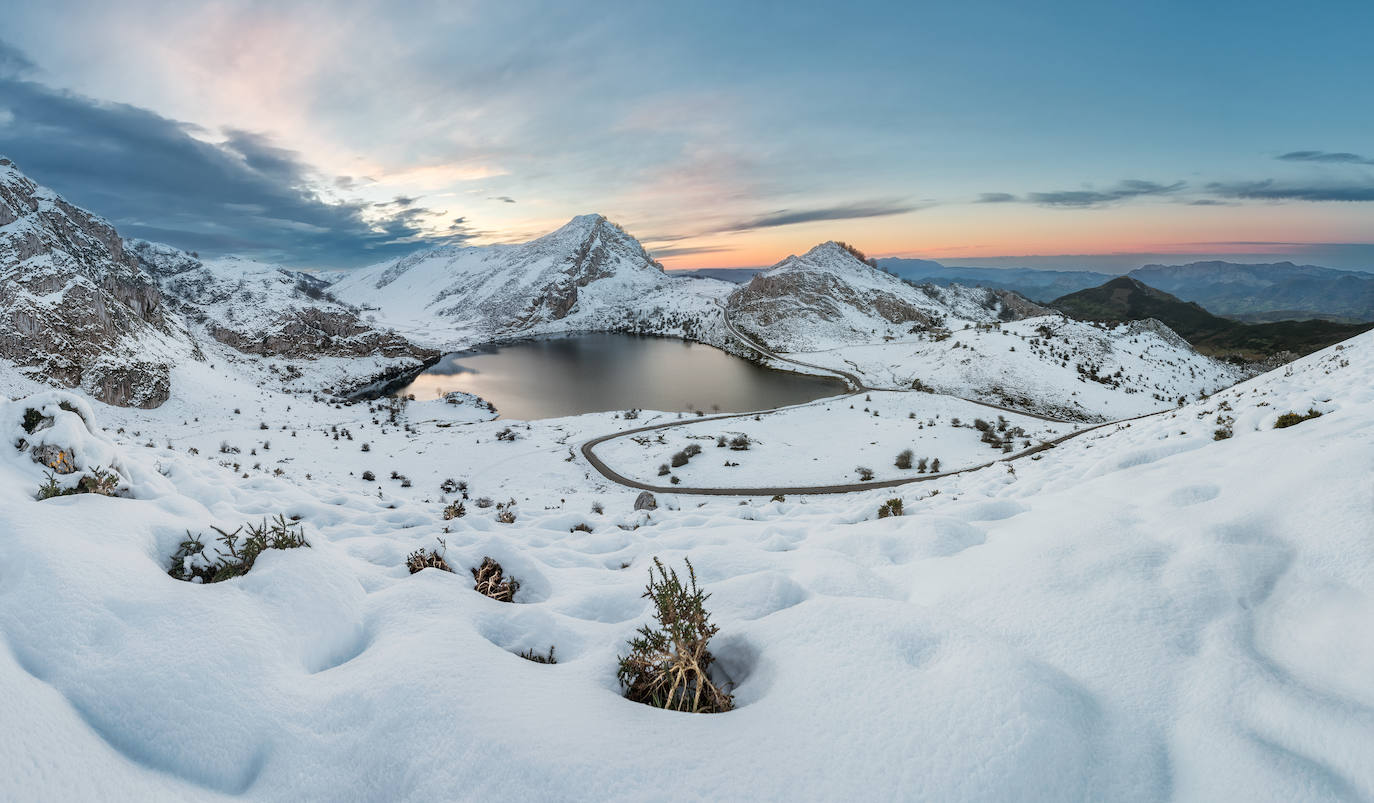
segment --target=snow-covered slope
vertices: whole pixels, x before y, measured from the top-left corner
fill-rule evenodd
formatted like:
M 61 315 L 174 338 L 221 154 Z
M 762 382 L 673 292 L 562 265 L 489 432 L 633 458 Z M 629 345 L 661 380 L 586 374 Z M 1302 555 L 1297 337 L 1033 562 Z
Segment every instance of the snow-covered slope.
M 7 799 L 429 799 L 504 795 L 546 799 L 646 799 L 691 794 L 714 799 L 850 799 L 860 778 L 865 797 L 947 800 L 1356 800 L 1374 798 L 1374 641 L 1367 625 L 1374 616 L 1374 332 L 1177 410 L 1095 431 L 1035 457 L 899 490 L 775 501 L 660 497 L 658 511 L 631 511 L 635 492 L 591 480 L 569 447 L 597 433 L 652 422 L 593 415 L 524 425 L 447 417 L 443 401 L 410 405 L 402 428 L 363 406 L 339 408 L 203 375 L 202 395 L 149 411 L 117 409 L 55 394 L 0 405 L 0 685 L 9 705 L 0 737 L 0 797 Z M 615 683 L 616 657 L 649 614 L 644 575 L 654 556 L 680 568 L 689 556 L 710 598 L 714 651 L 738 708 L 720 715 L 673 714 L 623 700 Z M 300 517 L 311 548 L 267 552 L 246 576 L 206 586 L 168 578 L 171 555 L 186 536 L 279 513 Z M 31 458 L 42 445 L 118 469 L 120 498 L 83 494 L 35 501 L 45 471 Z M 525 583 L 511 605 L 477 595 L 466 570 L 489 554 Z M 439 481 L 452 475 L 472 484 L 468 515 L 445 522 Z M 405 571 L 407 552 L 441 547 L 458 573 Z M 515 499 L 518 521 L 504 525 L 475 499 Z M 513 653 L 553 645 L 558 664 L 534 664 Z M 906 515 L 876 520 L 879 502 L 903 497 Z M 1276 430 L 1283 413 L 1322 415 Z M 384 480 L 389 469 L 414 483 Z
M 384 362 L 383 376 L 417 369 L 440 354 L 415 346 L 396 333 L 363 321 L 357 309 L 336 300 L 327 292 L 327 284 L 314 276 L 251 260 L 229 257 L 206 261 L 169 246 L 141 241 L 128 241 L 127 248 L 159 285 L 165 298 L 211 338 L 242 353 L 274 358 L 309 361 L 321 358 L 371 357 Z M 366 370 L 348 380 L 360 385 L 377 378 L 371 363 Z
M 816 246 L 802 256 L 791 255 L 730 294 L 726 305 L 736 326 L 757 336 L 766 345 L 780 351 L 813 351 L 843 345 L 877 342 L 918 332 L 961 327 L 967 323 L 991 323 L 1047 314 L 1051 311 L 1008 291 L 952 285 L 948 287 L 915 286 L 863 262 L 842 244 L 832 241 Z
M 65 202 L 56 193 L 31 181 L 8 159 L 0 158 L 0 359 L 8 359 L 38 378 L 65 387 L 83 387 L 94 397 L 116 404 L 153 408 L 167 398 L 169 365 L 192 357 L 194 349 L 182 331 L 164 315 L 163 300 L 154 282 L 140 267 L 109 223 Z
M 377 319 L 420 342 L 453 348 L 507 337 L 581 330 L 615 330 L 672 333 L 699 339 L 716 325 L 711 299 L 722 297 L 732 285 L 712 280 L 667 275 L 632 236 L 599 214 L 578 216 L 556 231 L 525 244 L 478 247 L 438 247 L 352 273 L 329 288 L 340 299 L 375 312 Z
M 730 295 L 726 307 L 734 327 L 795 363 L 768 359 L 779 367 L 812 372 L 816 366 L 850 372 L 870 387 L 898 389 L 922 388 L 1073 420 L 1098 421 L 1132 416 L 1177 404 L 1180 398 L 1196 398 L 1233 384 L 1246 375 L 1234 366 L 1200 355 L 1166 325 L 1150 320 L 1112 327 L 1076 322 L 1007 291 L 961 286 L 912 285 L 863 263 L 842 244 L 830 242 L 788 258 Z
M 1173 332 L 1152 319 L 1110 327 L 1056 317 L 1040 317 L 1003 324 L 975 325 L 950 332 L 919 333 L 888 342 L 838 347 L 824 351 L 787 355 L 812 364 L 837 368 L 859 374 L 869 386 L 889 388 L 920 387 L 1069 419 L 1095 421 L 1124 418 L 1177 405 L 1181 398 L 1194 399 L 1232 385 L 1246 375 L 1241 368 L 1199 354 Z

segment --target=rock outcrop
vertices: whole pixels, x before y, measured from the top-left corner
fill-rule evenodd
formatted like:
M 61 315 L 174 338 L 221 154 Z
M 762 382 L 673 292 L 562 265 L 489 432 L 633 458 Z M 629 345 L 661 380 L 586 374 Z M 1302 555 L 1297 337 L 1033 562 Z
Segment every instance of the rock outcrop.
M 52 191 L 31 181 L 8 159 L 0 158 L 0 356 L 11 361 L 32 377 L 66 387 L 80 387 L 101 401 L 123 406 L 156 407 L 168 398 L 171 358 L 185 343 L 164 315 L 164 302 L 156 284 L 123 247 L 123 241 L 110 224 L 68 203 Z

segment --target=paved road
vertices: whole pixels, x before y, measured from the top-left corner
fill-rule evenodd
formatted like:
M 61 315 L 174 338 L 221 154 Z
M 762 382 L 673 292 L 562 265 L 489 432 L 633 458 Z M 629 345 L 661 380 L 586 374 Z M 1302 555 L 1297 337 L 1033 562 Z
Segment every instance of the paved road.
M 642 482 L 620 474 L 604 463 L 593 451 L 596 446 L 609 440 L 683 425 L 753 416 L 772 411 L 760 411 L 676 420 L 603 435 L 584 442 L 580 448 L 583 458 L 605 478 L 621 485 L 655 493 L 693 495 L 738 496 L 813 495 L 846 493 L 893 487 L 943 478 L 982 469 L 1000 462 L 1006 463 L 1025 458 L 1052 448 L 1068 440 L 1106 426 L 1132 421 L 1170 411 L 1166 409 L 1130 418 L 1091 425 L 1002 458 L 948 472 L 877 481 L 814 486 L 706 487 L 694 487 L 678 485 L 661 486 Z M 778 355 L 737 330 L 729 319 L 725 309 L 721 306 L 722 318 L 729 332 L 748 346 L 773 359 L 840 375 L 855 389 L 847 396 L 870 391 L 856 375 L 836 369 L 805 363 Z M 1072 423 L 1048 417 L 971 399 L 963 399 L 975 404 L 1056 423 Z M 833 398 L 812 403 L 830 402 Z

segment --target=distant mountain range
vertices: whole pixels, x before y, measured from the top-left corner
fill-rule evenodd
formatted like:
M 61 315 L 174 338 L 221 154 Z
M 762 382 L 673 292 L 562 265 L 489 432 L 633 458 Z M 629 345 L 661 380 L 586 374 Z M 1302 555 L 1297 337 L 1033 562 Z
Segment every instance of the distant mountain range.
M 1200 351 L 1213 356 L 1261 360 L 1285 351 L 1304 355 L 1349 338 L 1374 327 L 1374 323 L 1356 324 L 1320 320 L 1288 321 L 1249 324 L 1213 315 L 1197 303 L 1184 301 L 1128 275 L 1114 278 L 1099 286 L 1078 291 L 1055 300 L 1049 305 L 1077 319 L 1110 322 L 1121 322 L 1153 318 L 1165 324 Z
M 1174 266 L 1147 265 L 1125 274 L 1186 301 L 1198 302 L 1216 315 L 1252 322 L 1318 318 L 1346 322 L 1374 321 L 1374 274 L 1290 263 L 1243 264 L 1209 260 Z M 887 258 L 878 260 L 879 266 L 907 280 L 945 285 L 953 283 L 972 284 L 1013 290 L 1042 304 L 1084 289 L 1097 287 L 1116 275 L 1089 271 L 1062 271 L 1022 268 L 949 267 L 930 260 Z
M 1127 274 L 1150 286 L 1200 304 L 1217 314 L 1249 321 L 1315 318 L 1349 321 L 1374 321 L 1374 274 L 1283 262 L 1268 264 L 1239 264 L 1221 261 L 1210 261 L 1178 266 L 1148 265 Z
M 1044 303 L 1078 290 L 1096 286 L 1111 278 L 1112 274 L 1083 271 L 1063 271 L 1021 268 L 952 267 L 930 260 L 898 258 L 877 259 L 879 267 L 909 281 L 946 286 L 952 284 L 966 284 L 1012 290 L 1034 301 Z

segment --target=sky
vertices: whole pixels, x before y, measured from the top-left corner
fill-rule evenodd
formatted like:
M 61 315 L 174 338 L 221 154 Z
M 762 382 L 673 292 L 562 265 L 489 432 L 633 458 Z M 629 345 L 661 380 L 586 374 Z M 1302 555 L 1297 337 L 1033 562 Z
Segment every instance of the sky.
M 831 238 L 852 242 L 871 255 L 922 257 L 953 264 L 1127 270 L 1142 263 L 1217 257 L 1374 269 L 1374 2 L 1205 2 L 762 2 L 334 2 L 0 1 L 0 151 L 36 180 L 111 220 L 122 233 L 209 253 L 238 253 L 300 267 L 344 268 L 386 260 L 431 244 L 521 242 L 552 230 L 579 213 L 600 212 L 623 225 L 669 268 L 765 266 Z

